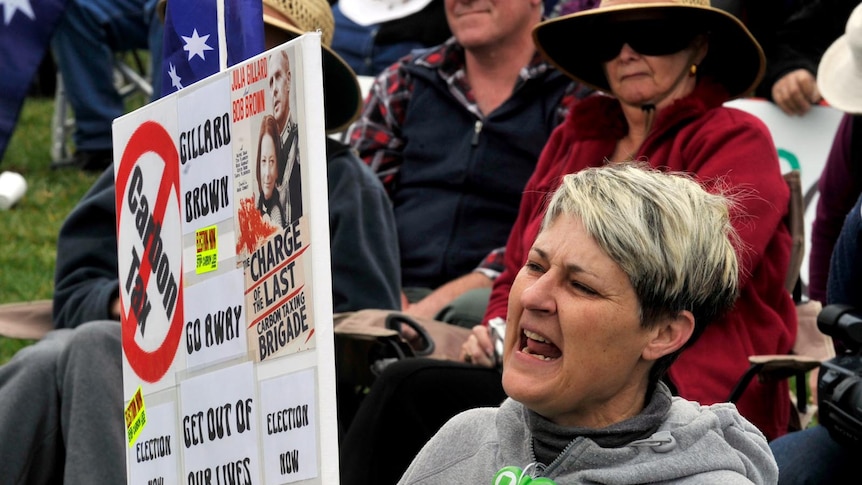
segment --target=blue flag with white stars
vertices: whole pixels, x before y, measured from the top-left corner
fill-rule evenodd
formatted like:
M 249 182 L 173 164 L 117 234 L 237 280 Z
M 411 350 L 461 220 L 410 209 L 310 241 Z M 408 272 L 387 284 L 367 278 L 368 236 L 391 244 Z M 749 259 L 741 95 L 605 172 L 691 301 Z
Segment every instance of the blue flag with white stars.
M 262 0 L 175 0 L 167 2 L 164 35 L 162 73 L 162 95 L 171 93 L 264 51 Z
M 34 76 L 48 48 L 51 37 L 65 8 L 66 0 L 0 0 L 0 74 L 0 141 L 0 159 L 2 159 L 16 124 L 25 99 Z

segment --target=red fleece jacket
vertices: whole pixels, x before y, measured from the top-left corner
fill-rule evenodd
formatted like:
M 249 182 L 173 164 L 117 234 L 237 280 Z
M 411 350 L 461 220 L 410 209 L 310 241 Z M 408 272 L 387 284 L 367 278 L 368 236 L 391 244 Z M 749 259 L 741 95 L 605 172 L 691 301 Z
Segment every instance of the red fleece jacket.
M 682 396 L 705 404 L 726 401 L 733 387 L 748 367 L 748 356 L 758 354 L 784 354 L 789 352 L 796 337 L 797 320 L 794 303 L 783 285 L 790 258 L 791 238 L 782 220 L 788 210 L 789 190 L 782 176 L 775 146 L 767 129 L 759 119 L 745 112 L 721 106 L 728 97 L 722 87 L 703 79 L 691 95 L 658 112 L 652 130 L 634 158 L 664 169 L 691 172 L 707 188 L 717 186 L 743 193 L 732 221 L 745 246 L 739 251 L 741 295 L 731 312 L 711 325 L 692 347 L 683 352 L 668 374 Z M 548 195 L 558 187 L 563 175 L 602 164 L 613 153 L 616 143 L 628 130 L 619 103 L 612 97 L 597 95 L 581 101 L 573 108 L 565 122 L 553 132 L 525 189 L 518 216 L 506 246 L 506 269 L 495 282 L 485 318 L 506 317 L 509 290 L 536 237 Z M 737 404 L 740 412 L 772 439 L 786 433 L 790 407 L 786 381 L 762 383 L 755 379 Z

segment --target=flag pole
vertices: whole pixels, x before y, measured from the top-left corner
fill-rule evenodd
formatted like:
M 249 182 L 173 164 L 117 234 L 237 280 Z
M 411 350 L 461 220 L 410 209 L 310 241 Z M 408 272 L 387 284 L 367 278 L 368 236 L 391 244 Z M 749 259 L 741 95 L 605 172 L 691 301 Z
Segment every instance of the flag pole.
M 226 29 L 225 24 L 225 0 L 216 0 L 217 8 L 217 17 L 219 52 L 219 72 L 224 71 L 227 67 L 228 58 Z

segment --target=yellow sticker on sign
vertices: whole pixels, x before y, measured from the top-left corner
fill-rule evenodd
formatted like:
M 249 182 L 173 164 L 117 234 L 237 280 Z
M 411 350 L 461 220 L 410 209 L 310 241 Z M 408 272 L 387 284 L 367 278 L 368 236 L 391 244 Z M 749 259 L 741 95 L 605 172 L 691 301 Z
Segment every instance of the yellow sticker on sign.
M 196 230 L 196 274 L 200 274 L 216 270 L 218 266 L 217 227 L 214 225 Z
M 146 424 L 146 415 L 141 386 L 138 386 L 137 390 L 127 406 L 125 410 L 125 421 L 129 446 L 131 447 L 137 439 Z

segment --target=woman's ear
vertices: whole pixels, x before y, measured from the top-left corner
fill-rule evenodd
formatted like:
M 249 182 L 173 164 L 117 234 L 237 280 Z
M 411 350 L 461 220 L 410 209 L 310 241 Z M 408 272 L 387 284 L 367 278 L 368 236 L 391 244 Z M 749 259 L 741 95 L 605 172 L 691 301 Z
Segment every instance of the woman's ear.
M 696 50 L 694 58 L 694 63 L 698 65 L 702 63 L 706 56 L 708 52 L 709 46 L 708 38 L 705 34 L 700 34 L 695 40 L 695 48 Z
M 664 318 L 655 325 L 653 337 L 644 348 L 642 355 L 644 359 L 654 361 L 664 356 L 672 353 L 683 347 L 690 338 L 694 331 L 695 323 L 693 314 L 689 310 L 684 310 L 673 316 L 669 316 Z

